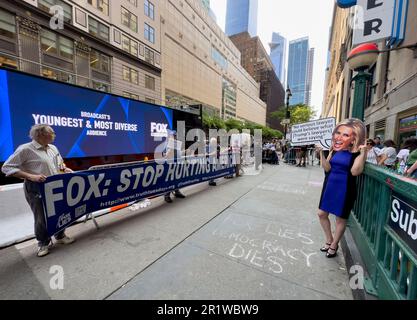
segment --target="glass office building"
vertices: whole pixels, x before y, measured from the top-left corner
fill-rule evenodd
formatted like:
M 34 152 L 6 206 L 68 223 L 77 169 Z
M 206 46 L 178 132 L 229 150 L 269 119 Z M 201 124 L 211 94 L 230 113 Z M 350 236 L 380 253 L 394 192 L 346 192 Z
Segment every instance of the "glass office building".
M 250 35 L 252 37 L 257 35 L 257 22 L 258 4 L 258 0 L 228 0 L 227 3 L 226 20 L 226 24 L 225 33 L 229 36 L 237 34 L 244 32 L 248 32 Z
M 307 86 L 309 54 L 309 41 L 308 37 L 290 41 L 289 46 L 288 71 L 287 79 L 287 83 L 292 92 L 292 96 L 290 100 L 291 105 L 301 104 L 305 104 L 307 96 L 306 92 Z
M 284 88 L 285 88 L 285 76 L 286 72 L 285 65 L 286 61 L 287 45 L 287 40 L 278 33 L 273 32 L 272 36 L 272 40 L 269 45 L 271 50 L 270 55 L 271 60 L 274 66 L 275 72 L 277 76 Z

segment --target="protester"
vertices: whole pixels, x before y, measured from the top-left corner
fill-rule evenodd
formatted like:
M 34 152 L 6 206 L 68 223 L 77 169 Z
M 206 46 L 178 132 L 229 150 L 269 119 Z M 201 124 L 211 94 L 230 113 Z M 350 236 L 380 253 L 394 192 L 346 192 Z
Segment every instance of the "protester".
M 367 139 L 366 143 L 367 149 L 367 157 L 366 162 L 371 163 L 375 165 L 378 165 L 378 159 L 381 155 L 382 153 L 380 149 L 376 147 L 375 141 L 372 139 Z
M 182 155 L 182 142 L 177 140 L 176 139 L 176 131 L 172 130 L 168 131 L 168 135 L 165 152 L 165 158 L 172 161 L 172 160 L 176 161 L 177 159 L 181 159 Z M 185 198 L 185 196 L 179 189 L 175 189 L 174 192 L 174 196 L 177 198 Z M 173 201 L 170 196 L 171 192 L 167 192 L 164 196 L 164 200 L 168 203 L 172 203 Z
M 326 174 L 321 196 L 318 215 L 326 238 L 326 244 L 319 250 L 325 252 L 328 258 L 336 257 L 339 246 L 339 242 L 345 230 L 348 217 L 356 199 L 356 177 L 362 173 L 365 165 L 366 155 L 365 134 L 366 130 L 363 122 L 357 119 L 347 119 L 337 125 L 334 130 L 332 136 L 332 146 L 329 155 L 326 159 L 321 148 L 317 147 L 321 155 L 321 162 Z M 336 215 L 336 229 L 334 235 L 332 234 L 331 225 L 329 218 L 330 213 Z
M 409 157 L 408 155 L 407 162 L 407 166 L 405 170 L 404 174 L 417 179 L 417 139 L 415 138 L 409 138 L 411 139 L 407 139 L 404 143 L 404 147 L 410 150 Z
M 308 147 L 307 145 L 303 145 L 305 146 L 301 146 L 299 153 L 299 161 L 297 165 L 295 166 L 300 167 L 306 167 L 306 162 Z
M 383 166 L 390 169 L 394 169 L 394 166 L 396 161 L 397 153 L 395 147 L 395 142 L 392 140 L 388 140 L 384 141 L 384 147 L 381 151 L 381 155 L 378 161 L 378 165 Z
M 206 147 L 207 156 L 210 164 L 214 166 L 217 162 L 218 158 L 218 147 L 217 138 L 213 137 L 212 137 Z M 212 186 L 216 186 L 217 184 L 214 179 L 213 179 L 209 181 L 209 185 Z
M 56 134 L 50 126 L 41 124 L 32 126 L 28 135 L 33 141 L 19 146 L 16 150 L 6 161 L 2 167 L 2 171 L 8 176 L 24 179 L 24 189 L 25 197 L 34 215 L 35 236 L 38 242 L 38 249 L 37 256 L 42 257 L 48 254 L 51 244 L 51 239 L 48 235 L 44 211 L 41 198 L 39 184 L 45 181 L 47 177 L 61 173 L 73 173 L 71 169 L 67 168 L 56 146 L 50 144 L 54 141 Z M 55 235 L 56 243 L 63 244 L 70 244 L 76 240 L 65 235 L 65 229 Z

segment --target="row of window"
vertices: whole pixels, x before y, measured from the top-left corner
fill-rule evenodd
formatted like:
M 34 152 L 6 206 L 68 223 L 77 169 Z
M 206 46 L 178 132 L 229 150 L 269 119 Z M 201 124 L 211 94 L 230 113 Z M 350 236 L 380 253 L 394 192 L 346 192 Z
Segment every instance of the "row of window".
M 88 0 L 88 3 L 97 9 L 101 11 L 104 15 L 109 15 L 109 0 Z M 154 12 L 155 10 L 154 5 L 151 1 L 147 0 L 145 0 L 144 3 L 144 11 L 145 15 L 154 20 Z M 126 0 L 130 3 L 136 7 L 138 6 L 137 0 Z M 53 2 L 55 0 L 40 0 L 43 1 Z
M 130 82 L 137 85 L 139 84 L 138 75 L 138 71 L 129 67 L 125 66 L 123 66 L 122 71 L 123 76 L 123 80 Z M 151 76 L 147 75 L 145 75 L 145 88 L 155 91 L 155 78 Z
M 125 97 L 132 99 L 139 100 L 139 96 L 135 94 L 129 92 L 123 91 L 122 94 Z M 150 97 L 145 97 L 145 102 L 151 103 L 155 104 L 155 99 L 149 98 Z

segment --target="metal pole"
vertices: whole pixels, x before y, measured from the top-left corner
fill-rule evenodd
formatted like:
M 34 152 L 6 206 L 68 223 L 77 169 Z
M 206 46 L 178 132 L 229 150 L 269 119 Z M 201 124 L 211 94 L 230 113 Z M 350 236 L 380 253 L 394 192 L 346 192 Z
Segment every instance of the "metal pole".
M 372 75 L 362 70 L 360 70 L 356 76 L 351 81 L 355 81 L 354 100 L 353 102 L 352 117 L 364 121 L 364 112 L 367 92 L 366 91 L 367 87 L 367 83 L 372 77 Z

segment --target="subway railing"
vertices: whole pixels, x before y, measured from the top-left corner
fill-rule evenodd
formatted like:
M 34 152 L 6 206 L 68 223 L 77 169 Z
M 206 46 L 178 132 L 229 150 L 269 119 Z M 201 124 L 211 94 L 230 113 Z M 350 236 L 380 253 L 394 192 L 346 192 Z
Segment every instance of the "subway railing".
M 391 171 L 367 163 L 363 174 L 358 179 L 358 197 L 348 224 L 369 275 L 365 280 L 365 289 L 370 293 L 377 295 L 379 299 L 417 300 L 417 180 L 398 175 Z

